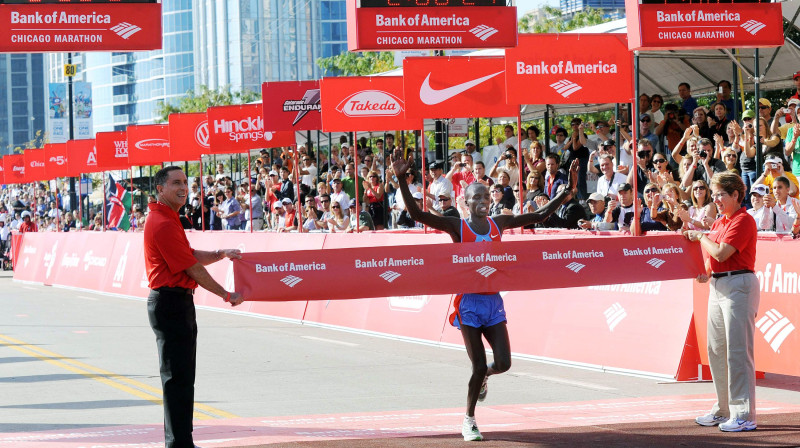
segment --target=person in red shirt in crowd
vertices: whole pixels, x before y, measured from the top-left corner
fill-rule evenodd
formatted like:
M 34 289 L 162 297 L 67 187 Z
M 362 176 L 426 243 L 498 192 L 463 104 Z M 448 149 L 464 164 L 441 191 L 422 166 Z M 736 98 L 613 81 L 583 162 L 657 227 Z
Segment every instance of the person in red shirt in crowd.
M 32 221 L 31 217 L 31 213 L 28 211 L 23 211 L 21 215 L 24 222 L 20 225 L 19 230 L 20 233 L 31 232 L 37 232 L 38 228 L 35 222 Z
M 796 87 L 796 93 L 789 98 L 793 98 L 800 99 L 800 71 L 798 71 L 793 74 L 793 80 Z
M 486 399 L 488 377 L 509 370 L 511 363 L 510 345 L 503 302 L 498 292 L 468 293 L 457 295 L 454 304 L 455 312 L 450 318 L 450 323 L 461 331 L 467 352 L 472 364 L 472 374 L 468 384 L 467 407 L 462 426 L 462 435 L 465 441 L 477 441 L 483 439 L 475 421 L 474 413 L 477 402 Z M 448 233 L 454 243 L 500 241 L 503 229 L 526 226 L 544 221 L 577 192 L 579 160 L 575 160 L 570 164 L 569 178 L 562 191 L 545 205 L 534 212 L 518 215 L 497 215 L 490 217 L 490 194 L 487 186 L 479 182 L 474 182 L 465 188 L 464 197 L 470 213 L 466 219 L 449 216 L 438 216 L 421 210 L 407 184 L 405 177 L 413 162 L 393 155 L 392 164 L 409 214 L 413 220 Z M 489 342 L 494 354 L 494 362 L 488 366 L 482 337 Z
M 754 219 L 742 205 L 745 195 L 745 186 L 741 177 L 734 172 L 715 173 L 711 181 L 712 198 L 719 211 L 720 218 L 715 221 L 708 235 L 700 231 L 690 230 L 683 233 L 688 240 L 700 242 L 705 253 L 709 255 L 705 262 L 707 272 L 698 276 L 698 282 L 711 282 L 708 307 L 708 356 L 717 398 L 710 413 L 696 418 L 696 423 L 703 426 L 719 426 L 720 430 L 728 432 L 749 431 L 757 428 L 756 419 L 754 346 L 755 319 L 760 301 L 760 283 L 754 272 L 756 252 L 757 227 Z
M 149 322 L 156 336 L 159 355 L 165 417 L 165 447 L 170 448 L 193 448 L 192 425 L 196 360 L 197 327 L 193 299 L 193 294 L 198 285 L 236 306 L 245 299 L 238 293 L 227 291 L 212 278 L 204 266 L 226 258 L 242 258 L 238 249 L 221 249 L 210 252 L 191 249 L 177 213 L 186 202 L 189 188 L 186 176 L 179 167 L 169 166 L 158 171 L 154 178 L 157 191 L 157 200 L 148 204 L 149 210 L 144 231 L 144 251 L 146 270 L 150 291 L 147 303 Z

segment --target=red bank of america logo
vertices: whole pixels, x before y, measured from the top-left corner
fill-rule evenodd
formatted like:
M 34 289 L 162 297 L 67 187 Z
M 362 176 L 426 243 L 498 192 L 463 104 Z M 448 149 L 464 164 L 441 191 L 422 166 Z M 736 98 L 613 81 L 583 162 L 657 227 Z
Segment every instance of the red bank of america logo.
M 303 280 L 303 279 L 300 278 L 295 276 L 289 275 L 280 280 L 282 282 L 291 288 L 292 287 L 293 287 Z
M 757 34 L 761 30 L 766 27 L 766 24 L 759 22 L 755 20 L 749 20 L 739 25 L 747 31 L 752 35 Z
M 489 26 L 485 25 L 478 25 L 470 30 L 470 34 L 471 33 L 483 41 L 485 41 L 490 37 L 498 32 L 498 30 Z
M 795 327 L 786 317 L 781 315 L 777 310 L 773 308 L 765 313 L 765 315 L 756 323 L 756 327 L 761 331 L 765 339 L 770 345 L 774 352 L 779 353 L 779 348 L 787 337 L 794 331 Z
M 569 264 L 566 267 L 570 270 L 576 273 L 577 273 L 581 270 L 587 266 L 577 262 L 574 262 Z
M 121 37 L 126 40 L 134 34 L 141 30 L 141 28 L 135 25 L 125 22 L 120 23 L 109 29 Z
M 554 88 L 556 91 L 558 93 L 565 98 L 569 97 L 569 96 L 577 91 L 582 89 L 583 87 L 571 81 L 564 79 L 550 85 L 550 87 Z

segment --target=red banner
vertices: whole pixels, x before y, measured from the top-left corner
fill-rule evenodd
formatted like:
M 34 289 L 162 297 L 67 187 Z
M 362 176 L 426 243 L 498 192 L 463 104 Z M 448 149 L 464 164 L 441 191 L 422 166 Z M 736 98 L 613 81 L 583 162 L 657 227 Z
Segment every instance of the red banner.
M 519 106 L 505 104 L 505 57 L 412 57 L 405 59 L 403 65 L 404 77 L 404 97 L 406 104 L 406 119 L 441 118 L 492 117 L 517 117 L 519 110 Z
M 58 144 L 45 144 L 44 147 L 46 164 L 45 169 L 46 175 L 48 179 L 53 179 L 61 177 L 68 177 L 70 173 L 68 165 L 67 144 L 65 143 Z
M 9 154 L 2 158 L 4 166 L 4 180 L 6 184 L 17 184 L 26 183 L 27 181 L 25 174 L 25 162 L 23 154 Z
M 127 135 L 125 131 L 116 131 L 114 132 L 100 132 L 95 135 L 96 139 L 97 159 L 99 167 L 104 170 L 126 170 L 130 168 L 128 160 L 128 148 Z
M 319 80 L 305 81 L 267 82 L 262 84 L 263 117 L 267 128 L 279 131 L 321 130 L 320 95 Z
M 83 173 L 90 173 L 102 171 L 97 162 L 97 156 L 95 144 L 95 139 L 86 140 L 71 140 L 66 143 L 68 158 L 68 176 L 75 177 Z
M 327 132 L 373 131 L 421 129 L 422 123 L 418 120 L 405 119 L 405 106 L 403 98 L 403 77 L 377 76 L 369 77 L 331 77 L 320 80 L 322 125 L 322 131 Z
M 633 99 L 632 54 L 628 49 L 627 38 L 624 34 L 563 34 L 520 34 L 518 47 L 506 50 L 505 62 L 506 70 L 506 91 L 507 101 L 525 104 L 581 104 L 604 103 L 627 103 Z
M 0 159 L 0 185 L 5 184 L 5 171 L 4 164 Z
M 348 28 L 348 50 L 353 51 L 381 51 L 405 49 L 456 49 L 501 48 L 514 47 L 517 43 L 517 8 L 506 6 L 504 1 L 501 6 L 421 7 L 355 8 L 355 2 L 348 2 L 348 23 L 353 22 L 356 26 Z
M 26 179 L 30 182 L 41 181 L 47 180 L 48 178 L 45 171 L 45 161 L 46 157 L 44 149 L 25 149 L 24 154 Z
M 255 253 L 243 254 L 243 259 L 234 262 L 235 288 L 250 300 L 319 300 L 364 298 L 391 295 L 440 294 L 476 291 L 504 291 L 546 289 L 620 283 L 630 278 L 630 269 L 636 269 L 638 281 L 667 280 L 696 277 L 703 269 L 700 246 L 691 244 L 680 235 L 623 239 L 594 238 L 588 239 L 565 239 L 515 242 L 382 247 L 378 256 L 374 247 L 310 251 Z M 343 278 L 358 278 L 351 288 L 336 281 Z M 431 267 L 442 273 L 432 280 Z M 539 275 L 530 276 L 531 269 L 535 269 Z
M 784 42 L 783 19 L 780 3 L 689 3 L 685 4 L 667 3 L 639 4 L 639 0 L 626 0 L 626 14 L 630 50 L 715 49 L 724 48 L 753 48 L 782 46 Z
M 292 145 L 296 142 L 293 131 L 265 132 L 264 127 L 263 109 L 261 104 L 239 105 L 212 107 L 207 109 L 210 149 L 209 153 L 214 154 L 237 153 L 245 152 L 251 149 L 264 148 L 269 148 Z
M 127 127 L 128 155 L 128 161 L 131 166 L 138 166 L 159 165 L 166 161 L 170 160 L 170 150 L 169 129 L 168 125 L 134 125 Z
M 0 4 L 0 28 L 5 30 L 0 36 L 0 52 L 61 52 L 154 50 L 162 48 L 161 11 L 161 4 L 72 4 L 67 5 L 47 4 L 25 5 Z
M 178 113 L 180 114 L 169 114 L 169 136 L 170 142 L 177 142 L 170 147 L 171 159 L 176 160 L 196 161 L 200 159 L 202 154 L 210 154 L 209 131 L 208 121 L 206 113 Z

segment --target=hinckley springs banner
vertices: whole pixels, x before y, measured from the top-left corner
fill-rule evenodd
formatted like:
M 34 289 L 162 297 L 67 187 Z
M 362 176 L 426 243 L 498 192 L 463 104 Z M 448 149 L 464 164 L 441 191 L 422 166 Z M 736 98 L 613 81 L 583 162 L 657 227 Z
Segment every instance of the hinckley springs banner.
M 700 245 L 689 242 L 680 235 L 628 238 L 587 238 L 505 242 L 419 245 L 338 249 L 255 253 L 244 253 L 241 260 L 233 260 L 235 287 L 247 300 L 270 301 L 352 299 L 376 297 L 477 292 L 531 290 L 693 278 L 704 271 Z M 351 282 L 341 279 L 358 279 Z
M 519 47 L 505 50 L 507 103 L 538 104 L 584 104 L 629 102 L 634 97 L 632 78 L 632 53 L 628 50 L 627 37 L 623 34 L 519 34 Z

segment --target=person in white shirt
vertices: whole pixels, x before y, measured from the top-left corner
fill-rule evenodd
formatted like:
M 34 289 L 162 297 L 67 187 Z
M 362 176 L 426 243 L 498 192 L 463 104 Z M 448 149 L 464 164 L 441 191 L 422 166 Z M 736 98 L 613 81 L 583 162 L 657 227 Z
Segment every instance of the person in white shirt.
M 331 182 L 332 182 L 333 191 L 330 193 L 330 197 L 333 202 L 339 203 L 343 214 L 346 214 L 349 209 L 350 198 L 348 194 L 343 191 L 343 187 L 342 180 L 338 178 L 334 178 Z
M 301 183 L 307 185 L 310 189 L 314 189 L 315 182 L 317 175 L 318 171 L 317 167 L 313 163 L 313 159 L 309 156 L 305 154 L 301 154 L 301 168 L 300 166 Z
M 443 170 L 444 164 L 441 162 L 432 162 L 429 166 L 430 172 L 434 178 L 430 185 L 426 196 L 434 201 L 434 206 L 438 208 L 439 207 L 438 200 L 439 196 L 453 196 L 453 187 L 451 182 L 443 174 Z
M 480 152 L 476 151 L 476 146 L 475 142 L 471 139 L 467 139 L 464 144 L 465 148 L 464 153 L 472 156 L 473 163 L 476 162 L 483 162 L 482 156 Z
M 766 185 L 758 184 L 751 187 L 750 196 L 752 207 L 746 211 L 755 219 L 758 231 L 769 231 L 773 229 L 774 218 L 775 214 L 771 208 L 765 206 L 764 198 L 768 193 L 769 191 Z
M 512 148 L 516 151 L 518 148 L 518 139 L 514 132 L 514 127 L 511 125 L 506 125 L 504 128 L 505 141 L 500 145 L 502 150 L 506 150 L 507 149 Z
M 534 141 L 538 141 L 538 137 L 540 133 L 538 127 L 534 125 L 527 128 L 526 131 L 527 138 L 521 141 L 521 149 L 529 149 L 531 145 Z
M 789 232 L 793 230 L 793 227 L 800 227 L 798 222 L 800 214 L 800 201 L 789 196 L 790 180 L 784 176 L 779 176 L 773 181 L 772 188 L 773 194 L 765 196 L 765 206 L 771 208 L 775 214 L 775 232 Z
M 599 158 L 600 171 L 602 175 L 598 177 L 596 192 L 606 197 L 613 197 L 618 194 L 620 185 L 626 183 L 627 178 L 624 174 L 614 171 L 614 165 L 612 157 L 608 154 L 602 154 Z M 589 163 L 591 164 L 591 158 Z

